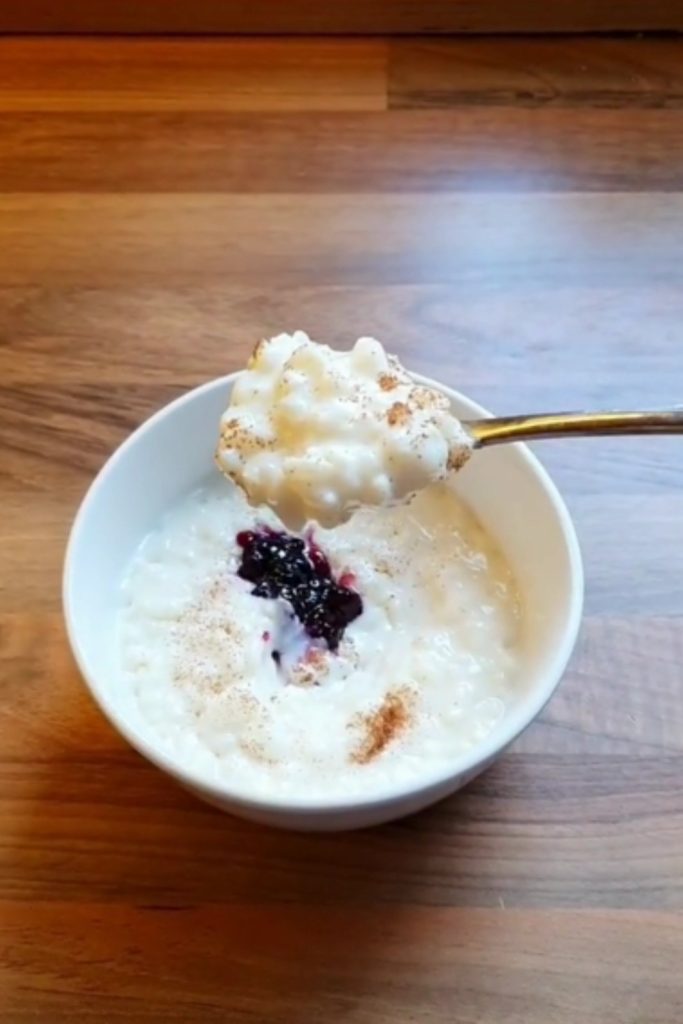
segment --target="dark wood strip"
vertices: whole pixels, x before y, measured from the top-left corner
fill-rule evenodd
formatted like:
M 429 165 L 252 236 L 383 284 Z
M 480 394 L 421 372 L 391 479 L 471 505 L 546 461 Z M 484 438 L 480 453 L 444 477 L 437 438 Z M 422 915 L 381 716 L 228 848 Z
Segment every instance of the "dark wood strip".
M 0 287 L 0 380 L 7 388 L 51 388 L 57 370 L 61 387 L 96 386 L 106 370 L 111 387 L 129 388 L 144 376 L 145 387 L 184 386 L 240 368 L 257 339 L 289 326 L 304 328 L 317 338 L 345 347 L 363 333 L 373 333 L 415 369 L 441 378 L 501 412 L 540 409 L 544 402 L 586 406 L 676 403 L 679 396 L 677 383 L 683 373 L 683 267 L 656 258 L 656 236 L 651 239 L 648 253 L 636 261 L 648 232 L 648 204 L 626 198 L 613 202 L 626 219 L 640 206 L 642 218 L 606 252 L 604 210 L 595 197 L 574 201 L 577 215 L 549 221 L 548 266 L 527 270 L 535 251 L 528 238 L 496 260 L 496 244 L 490 234 L 492 260 L 484 267 L 473 241 L 469 272 L 465 238 L 462 245 L 462 270 L 447 284 L 282 285 L 236 282 L 229 247 L 221 263 L 219 280 L 201 280 L 179 287 L 141 283 L 143 272 L 137 243 L 130 239 L 130 257 L 140 275 L 136 283 L 86 285 L 82 280 L 61 285 L 47 283 L 52 270 L 37 284 Z M 678 199 L 669 207 L 672 225 L 663 227 L 659 249 L 663 258 L 683 226 Z M 512 222 L 516 210 L 531 223 L 534 207 L 511 199 L 495 208 Z M 36 245 L 56 245 L 49 228 L 35 229 Z M 412 246 L 416 272 L 427 253 L 417 242 Z M 395 212 L 390 227 L 397 246 L 400 232 Z M 314 241 L 314 264 L 320 265 L 323 245 Z M 624 443 L 601 441 L 616 456 Z M 591 465 L 585 465 L 586 484 L 591 486 Z M 566 197 L 556 203 L 558 212 L 571 201 Z M 57 260 L 67 260 L 59 244 Z
M 392 108 L 443 108 L 497 105 L 514 107 L 677 108 L 683 107 L 683 42 L 680 38 L 643 36 L 638 38 L 534 37 L 517 38 L 508 36 L 488 39 L 424 39 L 406 41 L 394 40 L 389 45 L 389 103 Z
M 565 190 L 667 191 L 683 189 L 683 110 L 518 109 L 502 107 L 472 107 L 458 110 L 339 113 L 271 113 L 171 112 L 158 114 L 127 112 L 50 113 L 12 112 L 0 116 L 3 159 L 0 163 L 0 190 L 7 192 L 125 192 L 320 193 L 384 191 L 420 192 Z
M 20 195 L 0 197 L 0 230 L 5 241 L 0 253 L 0 278 L 6 286 L 54 288 L 180 288 L 184 294 L 197 287 L 217 289 L 227 284 L 251 287 L 267 279 L 269 288 L 328 286 L 438 284 L 460 287 L 464 295 L 469 283 L 542 286 L 628 288 L 656 284 L 669 288 L 680 284 L 683 262 L 683 196 L 643 194 L 524 194 L 496 195 L 413 195 L 391 194 L 335 195 Z
M 320 921 L 336 908 L 382 905 L 381 921 L 392 907 L 486 907 L 511 910 L 518 907 L 663 910 L 678 906 L 683 898 L 682 874 L 683 803 L 677 782 L 682 758 L 561 757 L 511 754 L 458 795 L 404 823 L 356 835 L 304 837 L 259 829 L 203 806 L 133 753 L 114 759 L 63 761 L 54 756 L 36 760 L 31 769 L 21 762 L 0 764 L 4 798 L 4 854 L 7 866 L 0 885 L 0 898 L 17 903 L 59 900 L 72 906 L 106 902 L 110 916 L 125 890 L 125 904 L 162 906 L 227 905 L 234 907 L 279 904 L 290 931 L 297 906 L 317 907 Z M 37 796 L 56 813 L 39 816 L 34 811 Z M 608 862 L 595 857 L 602 850 L 611 850 Z
M 665 912 L 615 912 L 565 911 L 553 916 L 538 911 L 415 907 L 406 902 L 389 909 L 375 905 L 328 908 L 323 914 L 308 906 L 263 905 L 255 890 L 253 905 L 182 907 L 161 912 L 159 907 L 116 906 L 37 903 L 28 918 L 24 907 L 5 902 L 0 906 L 0 941 L 12 945 L 7 960 L 5 991 L 6 1019 L 14 1024 L 32 1017 L 68 1024 L 75 1003 L 85 1024 L 107 1021 L 222 1024 L 227 1018 L 236 1024 L 259 1022 L 313 1024 L 321 1020 L 351 1019 L 362 1024 L 382 1024 L 413 1019 L 452 1020 L 472 1024 L 500 1013 L 509 1024 L 567 1024 L 608 1020 L 668 1024 L 679 1019 L 680 997 L 677 973 L 682 935 L 680 920 Z M 416 956 L 425 956 L 418 972 L 407 968 Z M 150 977 L 168 982 L 152 986 Z
M 354 0 L 250 0 L 196 0 L 190 5 L 181 0 L 121 0 L 111 5 L 94 5 L 83 0 L 63 0 L 58 6 L 48 0 L 26 0 L 19 6 L 7 6 L 0 14 L 0 31 L 29 32 L 182 33 L 381 33 L 524 32 L 556 32 L 682 29 L 683 18 L 676 0 L 651 0 L 645 5 L 637 0 L 571 0 L 557 0 L 547 5 L 528 0 Z

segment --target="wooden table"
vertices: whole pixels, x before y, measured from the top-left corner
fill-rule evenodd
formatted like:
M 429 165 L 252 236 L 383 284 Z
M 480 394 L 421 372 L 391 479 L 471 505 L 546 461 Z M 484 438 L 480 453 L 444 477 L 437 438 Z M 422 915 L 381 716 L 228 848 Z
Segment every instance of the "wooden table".
M 541 450 L 577 521 L 587 568 L 586 620 L 572 668 L 545 714 L 495 767 L 453 799 L 408 821 L 365 833 L 321 837 L 277 834 L 205 808 L 131 751 L 94 709 L 68 653 L 60 615 L 59 575 L 68 523 L 91 476 L 122 438 L 154 409 L 198 382 L 241 366 L 255 338 L 299 325 L 336 344 L 373 332 L 417 369 L 441 377 L 500 412 L 563 407 L 666 405 L 683 401 L 683 44 L 667 40 L 461 41 L 43 41 L 0 43 L 0 893 L 0 1019 L 4 1024 L 94 1022 L 326 1024 L 679 1024 L 683 1017 L 683 443 L 679 438 L 552 443 Z

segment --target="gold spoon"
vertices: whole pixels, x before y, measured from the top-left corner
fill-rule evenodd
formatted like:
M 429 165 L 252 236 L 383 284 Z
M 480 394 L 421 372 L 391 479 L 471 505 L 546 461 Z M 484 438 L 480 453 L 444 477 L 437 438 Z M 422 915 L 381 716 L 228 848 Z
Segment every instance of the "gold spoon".
M 527 441 L 543 438 L 610 435 L 663 434 L 683 433 L 683 406 L 669 410 L 626 412 L 615 411 L 595 412 L 571 412 L 510 416 L 477 420 L 463 421 L 462 425 L 472 439 L 474 449 L 505 442 Z

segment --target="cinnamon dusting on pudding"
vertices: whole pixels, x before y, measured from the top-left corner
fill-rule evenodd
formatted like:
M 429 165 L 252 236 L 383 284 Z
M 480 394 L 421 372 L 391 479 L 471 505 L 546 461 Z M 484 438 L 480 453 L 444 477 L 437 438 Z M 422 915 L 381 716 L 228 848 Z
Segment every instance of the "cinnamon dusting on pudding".
M 441 399 L 438 394 L 422 386 L 415 386 L 411 392 L 410 399 L 414 407 L 419 410 L 425 410 L 438 408 L 441 404 Z
M 447 467 L 448 471 L 456 471 L 462 468 L 469 459 L 471 453 L 468 449 L 461 447 L 455 447 L 450 450 L 448 458 Z
M 273 767 L 277 765 L 276 758 L 269 756 L 263 744 L 255 740 L 241 739 L 238 744 L 240 751 L 248 758 L 257 763 Z
M 220 469 L 244 491 L 253 507 L 265 505 L 276 511 L 282 523 L 299 533 L 310 519 L 329 529 L 342 524 L 360 507 L 391 507 L 446 476 L 448 452 L 459 447 L 472 448 L 472 440 L 452 413 L 447 395 L 419 383 L 374 338 L 360 338 L 349 351 L 337 351 L 313 341 L 301 330 L 292 335 L 284 334 L 258 344 L 245 370 L 233 385 L 229 405 L 222 417 L 216 460 Z
M 308 636 L 288 597 L 262 598 L 252 592 L 257 583 L 237 575 L 245 550 L 234 538 L 241 531 L 245 542 L 264 536 L 263 554 L 269 557 L 284 548 L 280 523 L 268 511 L 251 509 L 237 489 L 216 480 L 184 498 L 143 541 L 122 582 L 116 641 L 122 677 L 122 709 L 129 707 L 151 743 L 177 763 L 255 799 L 314 797 L 316 801 L 370 799 L 392 786 L 418 786 L 438 766 L 480 743 L 524 691 L 522 658 L 517 637 L 523 619 L 512 576 L 495 545 L 447 486 L 435 484 L 416 497 L 413 506 L 360 511 L 349 525 L 302 535 L 305 579 L 277 573 L 281 585 L 297 589 L 303 618 L 309 620 L 308 589 L 331 570 L 334 583 L 362 595 L 364 612 L 350 623 L 334 653 L 321 637 Z M 404 428 L 389 428 L 385 412 L 403 392 L 390 391 L 382 419 L 387 433 L 402 435 Z
M 400 382 L 396 376 L 386 373 L 381 373 L 378 379 L 379 386 L 384 391 L 390 391 L 398 387 Z
M 360 725 L 364 731 L 363 741 L 350 758 L 357 764 L 365 765 L 381 754 L 398 736 L 408 728 L 411 722 L 411 710 L 414 698 L 408 687 L 403 688 L 388 692 L 377 709 L 371 713 L 357 716 L 352 724 Z
M 387 417 L 388 421 L 391 426 L 406 424 L 410 419 L 411 413 L 408 405 L 400 402 L 395 402 L 390 408 L 387 413 Z
M 321 684 L 329 669 L 329 655 L 324 651 L 318 648 L 310 648 L 304 656 L 291 670 L 289 674 L 289 682 L 301 686 L 316 686 Z

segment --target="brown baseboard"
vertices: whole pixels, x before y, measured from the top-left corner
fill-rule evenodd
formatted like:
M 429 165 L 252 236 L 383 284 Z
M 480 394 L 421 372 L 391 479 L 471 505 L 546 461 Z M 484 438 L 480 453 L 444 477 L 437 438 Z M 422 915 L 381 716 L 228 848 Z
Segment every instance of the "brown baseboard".
M 340 34 L 551 33 L 639 31 L 683 31 L 683 0 L 98 0 L 25 0 L 21 3 L 0 6 L 0 32 L 41 33 L 167 34 L 172 33 L 204 34 L 225 33 L 250 34 Z

